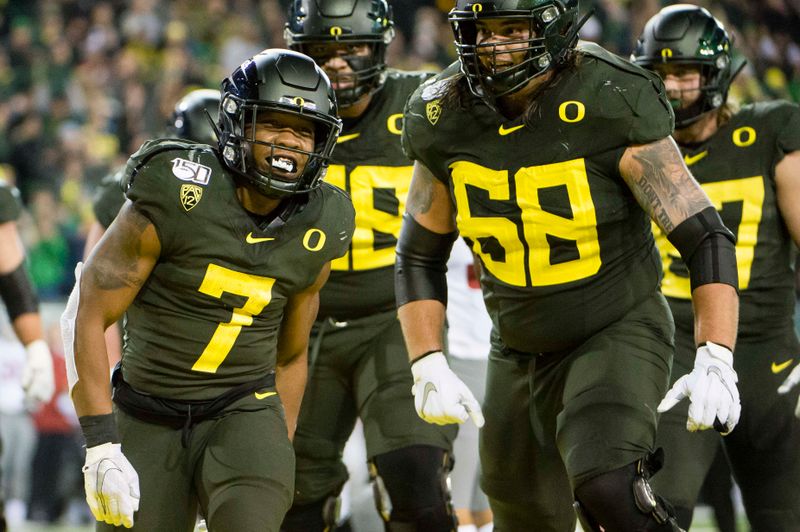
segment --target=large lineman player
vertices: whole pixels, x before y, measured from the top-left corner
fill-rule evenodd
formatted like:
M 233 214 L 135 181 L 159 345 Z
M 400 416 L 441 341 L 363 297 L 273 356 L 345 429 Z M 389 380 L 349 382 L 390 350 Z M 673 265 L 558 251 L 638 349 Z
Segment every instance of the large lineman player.
M 741 491 L 750 523 L 754 530 L 800 531 L 800 420 L 795 417 L 796 390 L 791 396 L 778 394 L 778 389 L 800 356 L 800 346 L 793 326 L 794 276 L 792 269 L 792 244 L 800 241 L 800 108 L 782 101 L 749 105 L 738 110 L 727 103 L 728 87 L 738 68 L 733 64 L 730 39 L 724 28 L 707 10 L 696 6 L 677 5 L 666 8 L 649 20 L 634 52 L 635 62 L 661 74 L 676 112 L 675 137 L 693 174 L 702 185 L 728 227 L 737 234 L 736 254 L 739 269 L 740 319 L 735 368 L 739 376 L 743 419 L 735 431 L 721 439 Z M 659 424 L 657 444 L 665 449 L 665 468 L 654 480 L 654 487 L 674 504 L 682 526 L 688 529 L 698 494 L 721 441 L 714 433 L 691 434 L 684 430 L 685 408 L 663 414 Z M 676 354 L 673 372 L 674 380 L 689 369 L 694 345 L 690 285 L 685 264 L 664 236 L 657 239 L 662 255 L 665 276 L 662 289 L 669 302 L 676 324 Z
M 691 397 L 688 420 L 692 430 L 732 430 L 740 415 L 732 356 L 737 320 L 736 267 L 732 236 L 687 168 L 672 138 L 673 115 L 658 77 L 591 44 L 576 46 L 578 24 L 576 0 L 459 0 L 449 15 L 460 60 L 413 94 L 406 109 L 403 142 L 416 164 L 398 248 L 396 272 L 399 314 L 411 356 L 418 413 L 432 423 L 461 422 L 478 412 L 471 393 L 449 368 L 440 350 L 446 300 L 444 265 L 457 229 L 481 260 L 481 283 L 493 327 L 481 439 L 483 482 L 499 531 L 566 531 L 575 527 L 574 501 L 585 531 L 680 531 L 666 503 L 649 487 L 649 476 L 660 466 L 654 450 L 658 407 L 667 390 L 673 350 L 673 323 L 659 285 L 662 270 L 649 222 L 652 217 L 689 262 L 697 322 L 696 362 L 683 387 L 668 392 L 669 402 Z
M 331 79 L 344 125 L 326 180 L 350 192 L 356 212 L 356 231 L 348 254 L 333 262 L 331 277 L 321 293 L 320 312 L 312 334 L 312 352 L 308 384 L 296 435 L 297 473 L 294 504 L 283 525 L 284 531 L 319 532 L 335 523 L 335 501 L 348 475 L 342 460 L 342 451 L 358 417 L 363 420 L 367 451 L 378 509 L 388 531 L 448 532 L 455 528 L 446 482 L 455 427 L 436 427 L 421 421 L 414 412 L 406 350 L 396 313 L 393 274 L 395 250 L 413 167 L 402 151 L 400 140 L 403 107 L 409 95 L 429 75 L 388 70 L 383 56 L 394 33 L 390 10 L 385 0 L 296 0 L 290 8 L 286 34 L 289 46 L 312 57 Z
M 294 470 L 292 438 L 306 378 L 308 334 L 318 307 L 318 291 L 327 278 L 331 262 L 346 252 L 354 226 L 352 204 L 343 192 L 321 181 L 340 128 L 333 92 L 325 75 L 307 56 L 284 50 L 267 50 L 246 61 L 222 82 L 219 148 L 176 139 L 147 142 L 129 161 L 124 182 L 128 201 L 89 258 L 62 319 L 68 352 L 74 350 L 70 370 L 71 391 L 88 449 L 84 471 L 87 500 L 103 531 L 121 525 L 141 530 L 191 531 L 199 510 L 211 530 L 276 531 L 292 501 Z M 126 312 L 125 341 L 121 364 L 113 376 L 113 415 L 103 331 Z

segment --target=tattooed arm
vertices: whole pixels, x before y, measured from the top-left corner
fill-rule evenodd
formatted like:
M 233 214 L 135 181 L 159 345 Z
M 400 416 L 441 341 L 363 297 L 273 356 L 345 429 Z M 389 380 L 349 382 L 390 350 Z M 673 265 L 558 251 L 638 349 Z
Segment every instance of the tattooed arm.
M 682 222 L 691 216 L 712 205 L 705 193 L 688 170 L 678 149 L 671 136 L 646 145 L 628 147 L 620 161 L 620 173 L 642 207 L 666 234 L 670 233 Z M 738 318 L 738 296 L 734 288 L 725 284 L 714 283 L 699 286 L 692 292 L 695 320 L 695 340 L 698 345 L 710 341 L 733 349 L 736 338 Z
M 419 224 L 430 231 L 443 235 L 455 230 L 455 212 L 447 186 L 433 176 L 430 170 L 418 161 L 414 164 L 414 171 L 405 209 Z M 425 299 L 410 302 L 399 307 L 398 312 L 410 358 L 413 359 L 426 352 L 442 349 L 445 314 L 445 307 L 440 301 L 433 299 Z
M 72 396 L 78 416 L 109 414 L 111 410 L 111 401 L 109 379 L 110 372 L 104 334 L 107 327 L 119 320 L 136 296 L 155 265 L 160 253 L 160 244 L 153 224 L 128 201 L 88 259 L 80 280 L 80 302 L 77 315 L 75 339 L 75 363 L 79 379 L 72 392 Z

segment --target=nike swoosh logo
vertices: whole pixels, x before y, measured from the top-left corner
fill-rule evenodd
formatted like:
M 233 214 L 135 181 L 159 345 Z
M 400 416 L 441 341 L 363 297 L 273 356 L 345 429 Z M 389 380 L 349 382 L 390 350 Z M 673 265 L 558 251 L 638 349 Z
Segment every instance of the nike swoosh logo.
M 275 238 L 273 237 L 254 237 L 250 231 L 246 237 L 246 242 L 249 244 L 253 244 L 271 241 L 275 240 Z
M 256 399 L 261 400 L 265 399 L 265 398 L 277 395 L 277 392 L 272 391 L 270 392 L 261 393 L 255 392 L 254 396 L 255 395 Z
M 696 163 L 708 155 L 708 151 L 707 150 L 693 156 L 685 155 L 684 160 L 688 167 Z
M 792 364 L 794 359 L 790 359 L 780 364 L 773 362 L 771 366 L 771 370 L 774 374 L 778 374 L 786 369 Z
M 505 136 L 514 132 L 526 126 L 523 124 L 521 125 L 516 126 L 508 128 L 507 128 L 503 125 L 500 126 L 498 132 L 501 136 Z
M 359 137 L 361 133 L 352 133 L 354 134 L 345 135 L 338 137 L 337 142 L 337 144 L 344 143 L 350 140 L 352 140 Z
M 423 398 L 422 402 L 421 409 L 424 412 L 428 397 L 431 392 L 436 392 L 438 391 L 435 385 L 428 381 L 425 385 L 423 393 Z

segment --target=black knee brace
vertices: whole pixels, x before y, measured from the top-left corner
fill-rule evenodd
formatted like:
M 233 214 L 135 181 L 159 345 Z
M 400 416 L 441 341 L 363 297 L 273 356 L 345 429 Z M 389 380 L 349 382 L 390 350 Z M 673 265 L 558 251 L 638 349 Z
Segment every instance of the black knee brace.
M 458 528 L 450 501 L 450 492 L 447 483 L 447 476 L 452 467 L 452 460 L 449 454 L 442 449 L 424 445 L 414 445 L 376 456 L 370 463 L 370 472 L 376 497 L 376 506 L 385 523 L 385 529 L 390 532 L 453 532 Z
M 334 530 L 338 521 L 340 506 L 340 498 L 336 496 L 331 496 L 315 502 L 303 505 L 293 505 L 287 513 L 281 526 L 281 532 L 329 532 Z
M 664 499 L 654 494 L 649 484 L 649 479 L 661 466 L 661 453 L 657 452 L 628 466 L 600 475 L 578 486 L 575 491 L 576 511 L 583 527 L 588 530 L 597 531 L 604 530 L 608 532 L 684 532 L 676 522 L 672 509 Z

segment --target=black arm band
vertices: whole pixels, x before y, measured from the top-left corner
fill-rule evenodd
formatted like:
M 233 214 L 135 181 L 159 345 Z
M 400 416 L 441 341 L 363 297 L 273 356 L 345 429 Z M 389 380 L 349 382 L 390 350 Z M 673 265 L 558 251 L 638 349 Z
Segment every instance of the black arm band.
M 120 439 L 118 433 L 116 423 L 113 414 L 107 414 L 103 415 L 83 416 L 78 419 L 86 442 L 86 447 L 88 448 L 107 443 L 120 443 Z
M 16 269 L 6 274 L 0 274 L 0 296 L 4 302 L 10 318 L 12 322 L 22 314 L 38 312 L 38 299 L 32 285 L 24 266 L 23 262 Z
M 446 264 L 454 242 L 457 237 L 457 232 L 442 234 L 433 232 L 422 226 L 411 215 L 405 213 L 396 251 L 395 280 L 396 303 L 399 307 L 416 300 L 437 300 L 446 305 L 447 299 Z
M 668 235 L 668 239 L 680 253 L 689 270 L 692 290 L 704 284 L 717 283 L 728 284 L 738 290 L 738 274 L 735 250 L 735 237 L 723 223 L 718 213 L 714 207 L 707 208 L 686 219 Z

